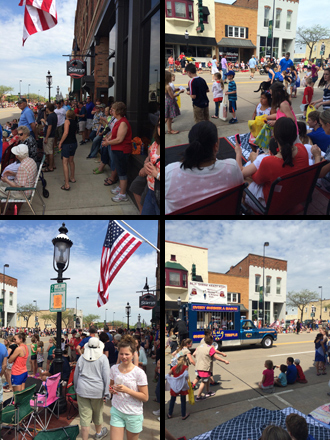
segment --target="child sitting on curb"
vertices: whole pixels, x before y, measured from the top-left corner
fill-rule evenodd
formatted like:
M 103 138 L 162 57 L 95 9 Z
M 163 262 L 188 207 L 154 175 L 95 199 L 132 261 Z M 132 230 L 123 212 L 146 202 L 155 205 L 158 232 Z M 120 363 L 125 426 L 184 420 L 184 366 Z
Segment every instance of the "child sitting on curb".
M 299 359 L 295 359 L 294 362 L 295 365 L 297 370 L 298 375 L 297 380 L 297 382 L 302 383 L 307 383 L 308 381 L 306 379 L 301 366 L 300 365 L 300 361 Z

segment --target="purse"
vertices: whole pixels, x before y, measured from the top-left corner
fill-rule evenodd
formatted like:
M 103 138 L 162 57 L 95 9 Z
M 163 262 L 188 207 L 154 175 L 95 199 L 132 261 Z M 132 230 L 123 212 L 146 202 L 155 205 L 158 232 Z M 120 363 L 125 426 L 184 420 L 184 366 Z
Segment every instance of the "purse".
M 270 140 L 273 134 L 273 127 L 271 127 L 267 124 L 264 124 L 254 143 L 258 146 L 263 149 L 268 149 Z

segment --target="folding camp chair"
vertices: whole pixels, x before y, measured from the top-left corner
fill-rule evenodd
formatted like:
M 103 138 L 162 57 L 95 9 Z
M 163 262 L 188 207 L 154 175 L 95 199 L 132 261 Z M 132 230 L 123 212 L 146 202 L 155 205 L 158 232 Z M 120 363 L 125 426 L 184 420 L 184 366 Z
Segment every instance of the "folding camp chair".
M 54 375 L 47 378 L 46 382 L 42 382 L 45 388 L 45 393 L 42 394 L 38 393 L 35 398 L 30 401 L 30 405 L 36 409 L 35 416 L 35 422 L 40 426 L 42 430 L 47 430 L 52 414 L 59 419 L 59 396 L 57 396 L 57 390 L 59 386 L 61 372 Z M 43 423 L 41 419 L 40 414 L 44 409 L 45 413 L 45 423 Z M 57 406 L 57 415 L 54 413 Z M 50 413 L 47 421 L 47 416 L 48 412 Z M 40 408 L 39 412 L 36 408 Z
M 312 199 L 312 196 L 321 168 L 327 164 L 327 160 L 313 165 L 293 172 L 278 178 L 272 182 L 268 198 L 266 208 L 261 204 L 248 189 L 244 190 L 254 202 L 262 214 L 252 209 L 253 213 L 257 215 L 297 215 L 303 211 L 304 216 L 307 214 L 308 206 Z
M 78 405 L 77 398 L 74 387 L 73 380 L 74 376 L 75 366 L 74 366 L 71 371 L 67 385 L 66 394 L 67 399 L 70 404 L 69 410 L 67 415 L 67 419 L 69 420 L 73 418 L 79 413 L 78 409 Z M 73 410 L 72 414 L 71 415 L 71 410 Z
M 180 214 L 189 215 L 193 215 L 197 214 L 204 215 L 239 215 L 241 207 L 242 194 L 245 187 L 249 186 L 246 182 L 239 185 L 195 203 L 175 211 L 174 211 L 166 215 L 176 215 Z
M 27 434 L 33 437 L 30 432 L 29 429 L 30 424 L 33 417 L 33 409 L 30 405 L 30 400 L 33 396 L 35 391 L 36 385 L 32 385 L 32 386 L 21 391 L 14 392 L 14 398 L 15 404 L 11 405 L 7 405 L 2 411 L 2 425 L 7 425 L 11 427 L 11 429 L 15 429 L 15 440 L 19 439 L 18 438 L 18 433 L 22 434 L 22 440 Z M 27 422 L 23 420 L 29 417 Z
M 68 426 L 39 432 L 35 438 L 35 439 L 40 440 L 75 440 L 79 433 L 79 427 L 78 425 L 74 425 L 72 426 Z

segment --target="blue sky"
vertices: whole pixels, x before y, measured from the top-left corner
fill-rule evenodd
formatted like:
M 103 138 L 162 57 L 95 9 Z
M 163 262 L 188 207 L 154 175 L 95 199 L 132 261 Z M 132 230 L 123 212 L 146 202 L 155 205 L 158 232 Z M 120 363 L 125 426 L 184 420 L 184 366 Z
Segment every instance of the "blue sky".
M 318 286 L 323 286 L 323 298 L 328 298 L 330 303 L 330 261 L 329 246 L 327 239 L 330 233 L 330 221 L 306 221 L 294 220 L 290 221 L 264 220 L 255 221 L 251 220 L 239 221 L 197 221 L 183 220 L 181 221 L 166 221 L 165 236 L 166 240 L 208 248 L 208 267 L 209 271 L 224 273 L 250 253 L 263 255 L 263 243 L 268 241 L 270 245 L 266 249 L 266 256 L 288 260 L 287 285 L 287 291 L 298 291 L 306 289 L 320 293 Z
M 48 88 L 46 88 L 46 76 L 49 69 L 53 77 L 53 87 L 51 91 L 52 96 L 56 96 L 56 87 L 59 86 L 64 97 L 67 93 L 70 86 L 70 77 L 66 75 L 66 62 L 70 59 L 61 55 L 70 53 L 74 34 L 74 20 L 77 0 L 56 0 L 58 24 L 49 30 L 31 35 L 26 41 L 23 48 L 22 43 L 25 6 L 19 6 L 19 0 L 0 0 L 0 57 L 1 61 L 0 78 L 0 84 L 13 87 L 16 95 L 19 91 L 19 83 L 21 79 L 21 94 L 28 94 L 28 84 L 32 84 L 29 88 L 30 93 L 36 93 L 48 97 Z
M 115 311 L 115 319 L 122 320 L 125 315 L 125 307 L 128 301 L 131 306 L 131 323 L 136 323 L 138 313 L 150 326 L 151 312 L 139 308 L 139 294 L 135 292 L 143 289 L 147 276 L 150 289 L 155 289 L 156 281 L 155 275 L 157 262 L 157 252 L 148 244 L 143 242 L 118 273 L 110 287 L 109 302 L 101 308 L 97 308 L 97 292 L 100 270 L 100 264 L 102 249 L 108 225 L 108 220 L 84 221 L 62 220 L 2 220 L 0 224 L 0 235 L 1 251 L 0 272 L 2 273 L 4 264 L 9 264 L 5 274 L 18 279 L 18 303 L 27 304 L 36 299 L 39 309 L 49 310 L 50 285 L 56 282 L 49 279 L 58 276 L 53 267 L 53 256 L 54 248 L 51 240 L 59 234 L 58 230 L 63 221 L 68 229 L 68 235 L 73 243 L 70 253 L 70 259 L 69 266 L 63 277 L 72 278 L 66 281 L 67 285 L 67 308 L 75 306 L 75 297 L 79 297 L 78 308 L 83 310 L 84 316 L 91 313 L 99 315 L 102 322 L 105 318 L 105 309 L 107 309 L 107 321 L 112 320 Z M 158 221 L 131 220 L 125 221 L 132 227 L 153 244 L 157 247 L 157 239 Z

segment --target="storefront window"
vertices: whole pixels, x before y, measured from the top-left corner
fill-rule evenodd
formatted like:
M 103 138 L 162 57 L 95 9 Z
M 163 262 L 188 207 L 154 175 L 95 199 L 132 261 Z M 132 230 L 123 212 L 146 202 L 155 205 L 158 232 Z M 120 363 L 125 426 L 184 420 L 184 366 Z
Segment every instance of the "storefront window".
M 109 63 L 109 76 L 112 76 L 114 83 L 108 90 L 108 96 L 114 96 L 115 94 L 115 58 L 116 38 L 116 31 L 117 25 L 115 24 L 109 33 L 109 58 L 110 56 Z

